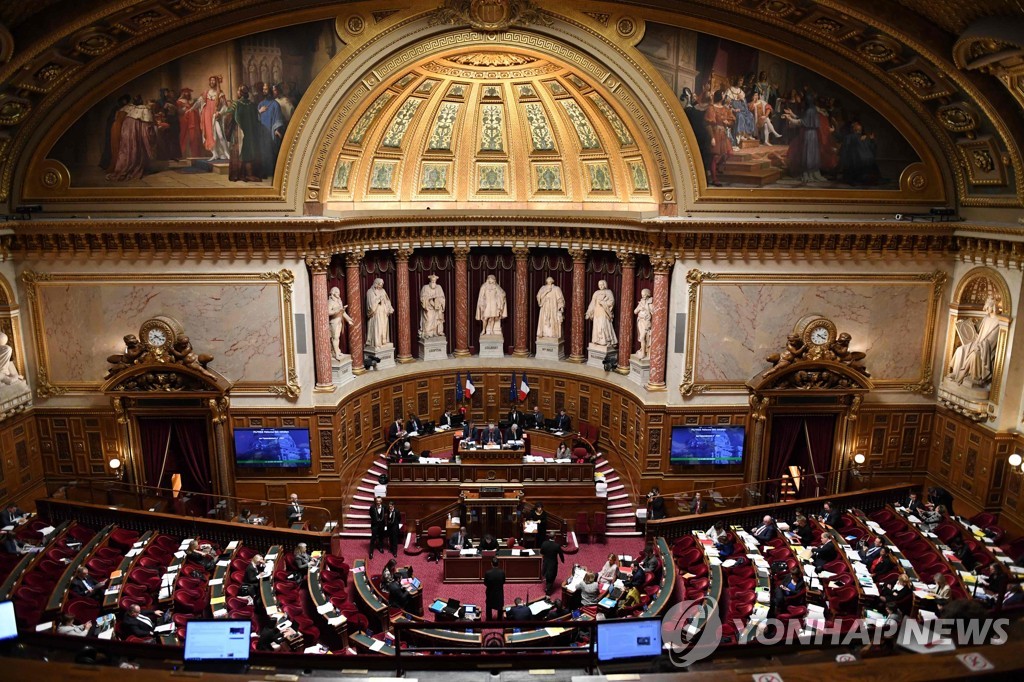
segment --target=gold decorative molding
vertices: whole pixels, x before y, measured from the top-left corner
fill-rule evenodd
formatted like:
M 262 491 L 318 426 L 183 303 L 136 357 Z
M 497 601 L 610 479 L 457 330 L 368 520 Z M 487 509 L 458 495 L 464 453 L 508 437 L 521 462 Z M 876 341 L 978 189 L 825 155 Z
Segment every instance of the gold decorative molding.
M 911 381 L 904 378 L 876 379 L 871 382 L 873 390 L 894 391 L 906 391 L 928 395 L 934 391 L 932 353 L 939 309 L 943 301 L 943 290 L 949 276 L 943 271 L 903 274 L 857 274 L 809 275 L 766 273 L 718 273 L 692 269 L 687 274 L 687 322 L 688 326 L 686 348 L 683 361 L 683 378 L 679 388 L 681 396 L 687 399 L 700 392 L 734 393 L 745 389 L 747 383 L 738 381 L 705 380 L 698 376 L 696 363 L 699 355 L 700 295 L 703 286 L 719 284 L 808 284 L 882 284 L 931 285 L 922 343 L 918 377 Z
M 328 255 L 314 255 L 310 256 L 306 256 L 304 260 L 312 273 L 317 274 L 321 274 L 326 273 L 330 264 L 331 257 Z
M 229 274 L 158 273 L 104 274 L 42 272 L 26 269 L 21 276 L 32 322 L 34 344 L 37 361 L 37 396 L 45 398 L 68 394 L 91 394 L 103 387 L 104 381 L 82 381 L 50 382 L 50 360 L 46 328 L 39 295 L 40 287 L 51 286 L 71 287 L 104 284 L 172 284 L 261 285 L 267 282 L 276 282 L 280 290 L 282 346 L 282 369 L 286 379 L 279 382 L 237 381 L 232 388 L 234 395 L 282 395 L 291 399 L 297 398 L 300 392 L 296 367 L 293 295 L 294 274 L 288 269 L 270 272 Z

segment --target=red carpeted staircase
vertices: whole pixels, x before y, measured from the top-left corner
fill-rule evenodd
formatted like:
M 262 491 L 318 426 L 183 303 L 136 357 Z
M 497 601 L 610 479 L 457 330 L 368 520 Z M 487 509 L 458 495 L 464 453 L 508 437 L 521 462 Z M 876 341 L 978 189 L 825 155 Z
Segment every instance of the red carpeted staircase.
M 630 493 L 626 489 L 619 477 L 606 458 L 602 456 L 596 460 L 595 467 L 596 472 L 603 473 L 608 486 L 607 523 L 607 535 L 617 537 L 638 537 L 643 535 L 636 530 L 636 523 L 635 508 L 630 498 Z
M 373 489 L 376 484 L 377 486 L 379 475 L 387 473 L 387 457 L 381 452 L 374 459 L 362 479 L 347 507 L 341 534 L 344 537 L 370 537 L 370 526 L 369 511 L 374 499 Z

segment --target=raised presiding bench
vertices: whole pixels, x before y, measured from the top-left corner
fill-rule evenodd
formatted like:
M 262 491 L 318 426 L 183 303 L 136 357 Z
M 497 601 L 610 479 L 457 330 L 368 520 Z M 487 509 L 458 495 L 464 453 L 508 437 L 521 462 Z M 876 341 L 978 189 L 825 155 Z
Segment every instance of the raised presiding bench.
M 501 569 L 505 571 L 507 582 L 535 582 L 541 579 L 541 555 L 531 550 L 499 550 L 496 555 Z M 476 554 L 471 556 L 443 557 L 443 581 L 447 583 L 468 582 L 482 582 L 485 574 L 491 567 L 491 558 Z

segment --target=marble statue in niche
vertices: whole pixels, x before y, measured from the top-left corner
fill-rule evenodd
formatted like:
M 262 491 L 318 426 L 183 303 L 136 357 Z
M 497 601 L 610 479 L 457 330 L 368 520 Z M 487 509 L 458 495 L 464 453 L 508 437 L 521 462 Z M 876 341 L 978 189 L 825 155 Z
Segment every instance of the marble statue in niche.
M 640 300 L 634 310 L 636 317 L 636 332 L 640 347 L 636 354 L 639 359 L 645 359 L 649 356 L 653 313 L 653 303 L 651 291 L 645 287 L 641 292 Z
M 561 288 L 555 284 L 553 277 L 547 277 L 545 285 L 541 287 L 537 294 L 537 301 L 540 308 L 536 337 L 541 338 L 561 339 L 565 305 L 565 299 Z
M 608 287 L 605 280 L 600 280 L 585 315 L 586 319 L 593 321 L 592 344 L 608 347 L 617 344 L 617 337 L 614 327 L 614 294 Z
M 13 348 L 8 343 L 9 339 L 5 332 L 0 331 L 0 384 L 7 385 L 25 381 L 18 371 L 13 359 Z
M 376 278 L 366 295 L 367 321 L 367 345 L 371 347 L 381 347 L 391 344 L 389 325 L 389 316 L 395 312 L 388 295 L 383 286 L 382 278 Z
M 948 370 L 948 377 L 961 386 L 967 380 L 971 386 L 982 387 L 991 383 L 1000 325 L 995 298 L 988 295 L 983 308 L 985 316 L 976 323 L 971 319 L 960 319 L 954 325 L 961 345 L 954 351 Z
M 329 293 L 328 306 L 329 323 L 332 343 L 332 351 L 334 359 L 341 360 L 342 354 L 340 347 L 340 341 L 345 328 L 346 323 L 351 324 L 353 321 L 347 312 L 347 305 L 342 301 L 340 287 L 332 287 Z
M 421 316 L 419 334 L 420 338 L 444 337 L 444 314 L 446 306 L 446 301 L 443 289 L 437 285 L 438 275 L 431 274 L 428 278 L 430 282 L 422 287 L 420 292 L 421 310 Z
M 494 275 L 489 275 L 481 288 L 479 293 L 475 319 L 483 323 L 482 336 L 502 336 L 501 320 L 507 317 L 507 310 L 506 293 L 497 282 Z

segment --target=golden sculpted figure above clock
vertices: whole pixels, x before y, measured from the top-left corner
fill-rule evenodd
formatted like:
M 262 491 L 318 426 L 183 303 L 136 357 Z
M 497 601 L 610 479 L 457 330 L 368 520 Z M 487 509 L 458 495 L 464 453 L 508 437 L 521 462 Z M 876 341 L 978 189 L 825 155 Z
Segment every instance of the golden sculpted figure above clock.
M 782 351 L 770 355 L 765 359 L 774 365 L 762 374 L 765 379 L 794 364 L 826 361 L 835 362 L 847 366 L 865 376 L 870 376 L 864 363 L 865 352 L 850 350 L 851 334 L 845 333 L 837 334 L 836 326 L 832 321 L 817 314 L 803 316 L 795 325 L 792 333 L 788 336 L 786 346 Z
M 188 338 L 185 334 L 182 325 L 171 317 L 161 315 L 148 320 L 141 325 L 138 336 L 130 334 L 124 336 L 125 352 L 109 356 L 107 360 L 111 365 L 105 378 L 110 379 L 133 366 L 145 364 L 178 364 L 215 378 L 206 365 L 214 359 L 212 355 L 195 353 Z

